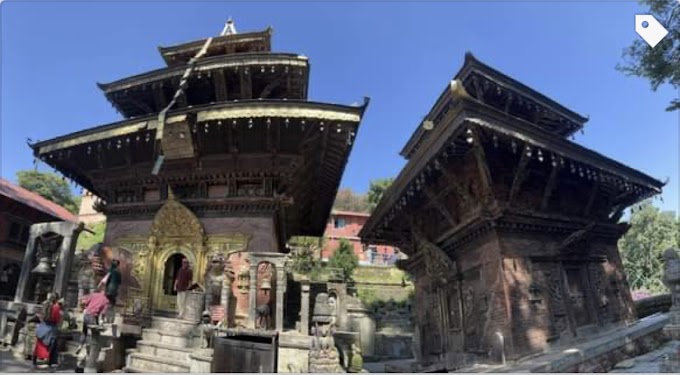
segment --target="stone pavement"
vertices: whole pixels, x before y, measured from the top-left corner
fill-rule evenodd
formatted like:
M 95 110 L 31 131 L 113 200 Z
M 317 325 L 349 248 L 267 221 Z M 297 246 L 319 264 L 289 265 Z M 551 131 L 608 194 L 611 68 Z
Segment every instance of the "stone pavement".
M 616 365 L 614 369 L 609 372 L 616 373 L 660 373 L 660 367 L 665 357 L 671 353 L 675 344 L 672 342 L 668 342 L 656 350 L 655 350 L 646 354 L 623 361 Z
M 0 350 L 0 373 L 25 373 L 48 372 L 52 372 L 47 370 L 43 371 L 36 371 L 33 367 L 31 360 L 20 360 L 14 357 L 11 351 L 7 350 L 7 351 Z M 62 373 L 75 373 L 75 368 L 60 368 L 53 372 Z

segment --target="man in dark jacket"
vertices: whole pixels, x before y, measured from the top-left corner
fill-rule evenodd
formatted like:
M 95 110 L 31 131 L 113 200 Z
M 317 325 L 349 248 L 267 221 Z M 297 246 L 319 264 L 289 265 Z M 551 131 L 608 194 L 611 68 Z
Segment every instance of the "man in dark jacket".
M 174 284 L 174 289 L 177 293 L 177 302 L 178 318 L 184 318 L 184 313 L 186 301 L 187 291 L 192 281 L 193 277 L 193 273 L 190 265 L 187 259 L 183 257 L 181 266 L 178 272 Z
M 110 269 L 108 273 L 102 281 L 100 282 L 99 287 L 103 284 L 105 285 L 105 294 L 109 301 L 109 308 L 107 312 L 106 323 L 112 323 L 115 312 L 114 311 L 115 304 L 122 278 L 120 271 L 118 270 L 119 264 L 118 260 L 114 259 L 112 261 Z

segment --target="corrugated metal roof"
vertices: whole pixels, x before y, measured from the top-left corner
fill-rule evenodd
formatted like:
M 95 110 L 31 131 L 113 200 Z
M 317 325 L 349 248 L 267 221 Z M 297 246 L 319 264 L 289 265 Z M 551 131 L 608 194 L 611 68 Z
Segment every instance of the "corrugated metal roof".
M 52 216 L 60 220 L 72 222 L 77 222 L 78 220 L 76 216 L 68 211 L 67 209 L 53 202 L 48 200 L 41 196 L 12 183 L 0 177 L 0 195 L 6 196 L 10 199 L 17 201 L 36 209 L 44 213 Z

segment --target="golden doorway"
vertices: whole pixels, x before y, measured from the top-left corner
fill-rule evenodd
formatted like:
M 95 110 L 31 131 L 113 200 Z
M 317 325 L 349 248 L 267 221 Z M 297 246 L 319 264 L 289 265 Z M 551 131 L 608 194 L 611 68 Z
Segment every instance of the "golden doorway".
M 182 259 L 187 259 L 192 270 L 193 276 L 193 283 L 197 282 L 197 260 L 194 252 L 187 248 L 174 248 L 170 248 L 158 253 L 155 260 L 153 282 L 152 301 L 155 313 L 163 315 L 171 315 L 175 313 L 177 308 L 176 304 L 177 294 L 174 288 L 174 282 L 177 276 L 177 273 L 181 265 Z

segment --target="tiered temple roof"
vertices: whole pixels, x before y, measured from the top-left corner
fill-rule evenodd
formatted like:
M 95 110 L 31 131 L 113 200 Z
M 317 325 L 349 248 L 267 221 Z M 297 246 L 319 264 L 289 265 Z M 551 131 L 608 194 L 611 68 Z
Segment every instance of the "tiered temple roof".
M 454 230 L 434 236 L 444 241 L 453 233 L 460 231 L 475 220 L 481 221 L 512 215 L 545 215 L 579 225 L 581 221 L 601 220 L 616 223 L 626 207 L 659 193 L 664 183 L 567 139 L 573 132 L 582 128 L 587 119 L 511 78 L 482 63 L 468 52 L 463 66 L 446 88 L 422 123 L 418 127 L 401 153 L 409 161 L 382 199 L 360 234 L 365 242 L 406 245 L 413 211 L 432 208 L 441 221 L 453 226 Z M 480 201 L 474 218 L 467 222 L 468 217 L 458 217 L 442 206 L 435 208 L 437 199 L 449 200 L 444 206 L 451 207 L 454 201 Z M 544 184 L 536 196 L 537 203 L 517 208 L 517 199 L 528 177 L 535 180 L 534 185 Z M 464 169 L 464 159 L 480 170 L 480 181 L 465 181 L 443 166 L 457 165 Z M 583 204 L 569 214 L 555 200 L 559 197 L 584 198 Z M 489 186 L 489 191 L 481 194 L 479 184 Z
M 307 101 L 309 62 L 303 55 L 271 52 L 271 28 L 258 32 L 238 34 L 231 24 L 221 36 L 159 49 L 168 67 L 99 85 L 106 96 L 126 119 L 115 123 L 94 127 L 31 145 L 36 156 L 106 202 L 101 208 L 109 215 L 151 215 L 167 194 L 168 185 L 198 214 L 277 212 L 281 221 L 283 237 L 294 235 L 321 235 L 368 100 L 361 106 L 347 106 Z

